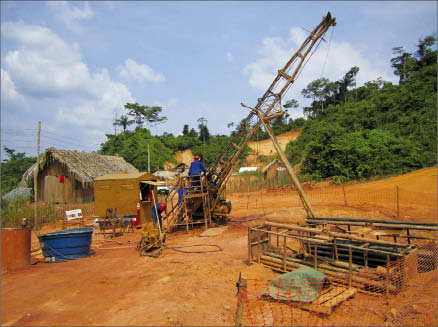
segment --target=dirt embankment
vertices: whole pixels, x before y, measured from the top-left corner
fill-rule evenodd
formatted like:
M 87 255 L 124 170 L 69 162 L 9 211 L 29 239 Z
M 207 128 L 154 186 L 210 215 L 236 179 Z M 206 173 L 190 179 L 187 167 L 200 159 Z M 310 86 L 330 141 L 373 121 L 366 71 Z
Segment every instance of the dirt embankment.
M 256 142 L 248 142 L 248 146 L 257 154 L 265 156 L 276 156 L 276 151 L 270 138 L 267 139 L 262 141 Z M 301 129 L 296 131 L 292 131 L 281 134 L 276 137 L 281 149 L 284 151 L 288 143 L 293 140 L 297 139 L 301 132 Z
M 183 151 L 176 151 L 174 155 L 176 160 L 178 164 L 183 163 L 184 163 L 189 166 L 193 160 L 193 154 L 191 149 L 187 149 Z M 164 169 L 167 170 L 168 170 L 176 166 L 174 163 L 166 162 L 164 164 Z

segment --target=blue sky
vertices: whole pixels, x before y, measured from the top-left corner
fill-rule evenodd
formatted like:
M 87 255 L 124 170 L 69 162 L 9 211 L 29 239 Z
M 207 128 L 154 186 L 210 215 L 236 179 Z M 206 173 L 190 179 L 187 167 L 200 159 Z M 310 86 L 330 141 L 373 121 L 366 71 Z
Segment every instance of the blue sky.
M 101 2 L 73 2 L 1 1 L 1 111 L 2 145 L 35 156 L 37 121 L 42 123 L 41 151 L 48 147 L 89 151 L 99 150 L 99 144 L 106 140 L 105 133 L 115 133 L 112 124 L 115 115 L 127 114 L 123 106 L 127 102 L 161 106 L 169 121 L 151 129 L 153 134 L 171 133 L 180 134 L 184 124 L 197 128 L 197 118 L 206 117 L 211 134 L 229 134 L 228 122 L 237 122 L 248 114 L 239 102 L 253 106 L 270 84 L 276 73 L 293 54 L 307 35 L 306 29 L 312 30 L 329 10 L 337 20 L 337 26 L 327 36 L 285 98 L 297 98 L 301 107 L 307 104 L 300 91 L 313 80 L 322 76 L 335 80 L 340 79 L 353 65 L 360 68 L 357 79 L 358 85 L 379 78 L 396 83 L 390 64 L 393 47 L 402 46 L 409 52 L 414 52 L 419 39 L 437 32 L 437 3 L 433 1 L 356 1 L 350 1 L 208 2 L 191 1 L 173 2 Z M 291 113 L 293 117 L 302 116 L 302 108 Z

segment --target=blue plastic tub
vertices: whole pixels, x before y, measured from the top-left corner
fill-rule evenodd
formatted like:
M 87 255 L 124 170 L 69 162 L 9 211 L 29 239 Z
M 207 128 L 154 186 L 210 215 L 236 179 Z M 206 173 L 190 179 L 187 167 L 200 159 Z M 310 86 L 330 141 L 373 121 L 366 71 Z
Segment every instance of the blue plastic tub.
M 46 262 L 58 262 L 86 257 L 90 255 L 90 249 L 92 240 L 93 228 L 77 228 L 64 230 L 41 235 L 38 236 L 44 258 Z

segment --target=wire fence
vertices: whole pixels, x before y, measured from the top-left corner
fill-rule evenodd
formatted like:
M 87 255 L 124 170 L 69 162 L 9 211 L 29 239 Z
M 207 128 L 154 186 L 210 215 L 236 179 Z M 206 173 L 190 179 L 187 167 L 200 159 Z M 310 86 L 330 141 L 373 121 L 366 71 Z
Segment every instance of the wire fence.
M 54 225 L 59 221 L 66 219 L 65 211 L 77 209 L 81 209 L 84 218 L 90 218 L 94 216 L 94 203 L 64 204 L 51 204 L 40 202 L 36 204 L 36 222 L 37 226 L 41 226 L 45 224 L 50 224 Z M 35 203 L 28 203 L 24 204 L 20 203 L 12 203 L 2 207 L 2 228 L 11 227 L 19 227 L 23 218 L 25 218 L 34 225 L 35 223 Z
M 371 190 L 365 184 L 344 184 L 338 185 L 316 186 L 308 183 L 304 183 L 303 188 L 309 200 L 313 206 L 331 205 L 362 209 L 366 210 L 370 208 L 374 211 L 389 216 L 408 219 L 412 217 L 419 218 L 435 219 L 438 215 L 436 194 L 428 192 L 419 192 L 397 186 Z M 249 208 L 261 207 L 263 204 L 263 197 L 268 196 L 278 200 L 287 199 L 289 205 L 298 207 L 301 206 L 301 201 L 296 190 L 287 175 L 277 179 L 263 179 L 256 176 L 246 176 L 248 177 L 231 179 L 227 184 L 226 194 L 239 198 L 244 201 L 246 197 L 247 202 L 240 204 Z
M 432 326 L 436 324 L 436 277 L 437 261 L 436 240 L 424 242 L 420 242 L 417 249 L 409 256 L 396 260 L 387 266 L 373 269 L 365 268 L 355 271 L 354 278 L 348 282 L 339 280 L 339 273 L 327 273 L 325 280 L 299 279 L 274 279 L 270 280 L 252 279 L 247 279 L 245 285 L 240 290 L 237 303 L 236 314 L 236 325 L 267 326 L 416 326 Z M 366 291 L 357 283 L 366 281 L 367 285 Z M 278 266 L 277 271 L 290 271 L 295 269 L 282 269 L 283 264 Z M 268 268 L 273 268 L 271 263 Z M 430 289 L 435 289 L 431 294 Z

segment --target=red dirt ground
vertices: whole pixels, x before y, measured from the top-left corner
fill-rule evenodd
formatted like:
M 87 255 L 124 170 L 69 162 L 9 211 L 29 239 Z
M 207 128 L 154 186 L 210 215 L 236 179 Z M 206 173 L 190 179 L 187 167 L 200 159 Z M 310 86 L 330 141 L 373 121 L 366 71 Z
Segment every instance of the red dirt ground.
M 266 280 L 275 276 L 274 272 L 259 265 L 247 266 L 247 234 L 248 226 L 261 223 L 262 219 L 240 224 L 230 222 L 228 230 L 215 237 L 199 237 L 204 229 L 196 229 L 189 232 L 182 231 L 171 234 L 168 245 L 217 244 L 223 248 L 222 252 L 202 254 L 184 254 L 165 249 L 159 258 L 140 257 L 134 247 L 140 238 L 139 231 L 116 239 L 124 245 L 111 242 L 99 243 L 96 235 L 92 247 L 96 253 L 90 257 L 69 262 L 48 264 L 41 262 L 23 269 L 2 273 L 2 315 L 1 319 L 2 325 L 27 325 L 31 326 L 52 325 L 76 326 L 83 325 L 103 325 L 107 326 L 128 325 L 233 325 L 236 305 L 236 281 L 240 271 L 245 277 Z M 371 323 L 379 325 L 391 324 L 422 325 L 436 326 L 437 322 L 436 313 L 437 282 L 436 271 L 422 275 L 418 283 L 399 295 L 392 297 L 385 305 L 362 294 L 352 299 L 347 306 L 341 305 L 335 312 L 335 322 L 342 324 L 342 315 L 354 314 L 358 317 L 372 309 L 379 314 L 380 320 Z M 290 222 L 304 222 L 306 212 L 294 201 L 290 201 L 288 194 L 268 192 L 250 194 L 251 201 L 247 208 L 247 194 L 230 196 L 233 203 L 232 218 L 257 217 Z M 371 191 L 405 183 L 404 188 L 429 194 L 431 199 L 419 204 L 418 210 L 424 210 L 425 205 L 435 210 L 437 189 L 436 168 L 427 168 L 413 173 L 384 180 L 354 185 L 349 192 L 359 189 Z M 376 217 L 393 218 L 382 214 L 376 215 L 376 207 L 353 208 L 336 205 L 325 205 L 321 199 L 314 207 L 318 214 L 327 216 Z M 385 316 L 392 307 L 398 312 L 409 312 L 398 320 L 385 320 Z M 432 216 L 428 221 L 437 221 Z M 414 211 L 417 203 L 412 203 Z M 254 205 L 255 198 L 258 204 Z

